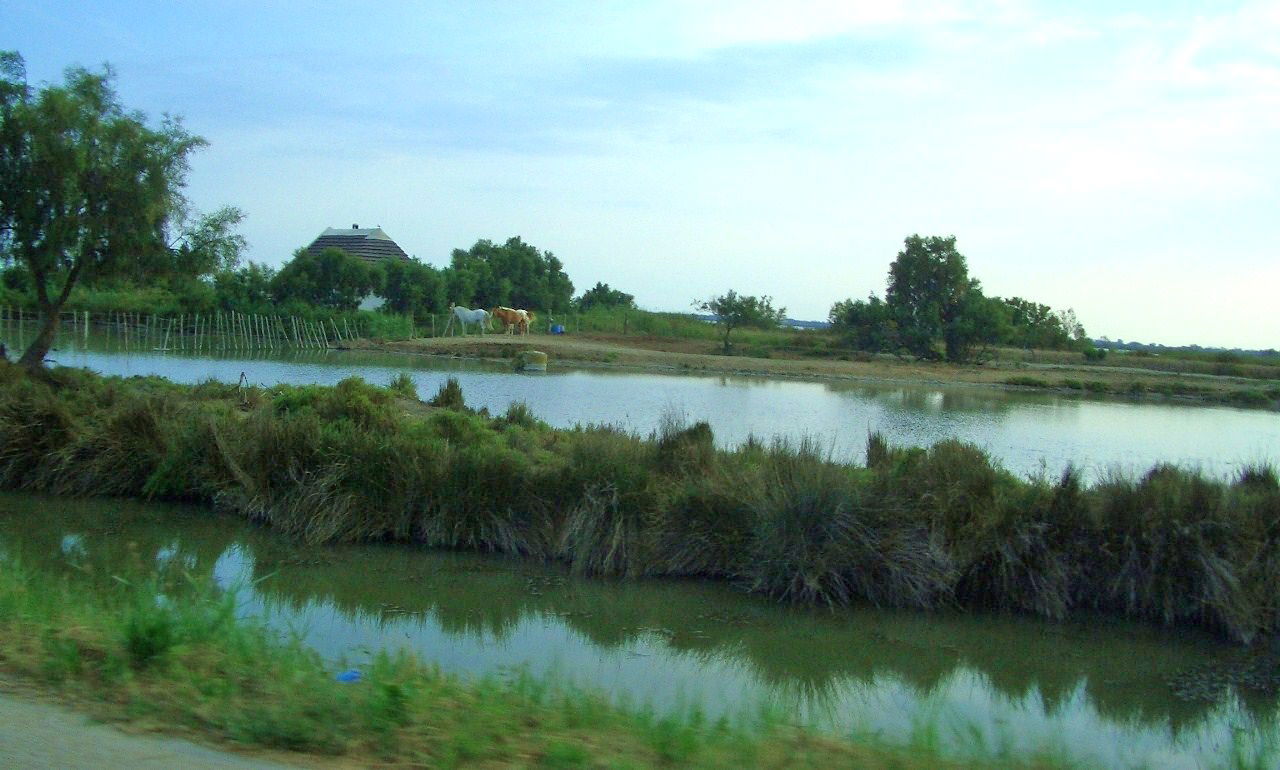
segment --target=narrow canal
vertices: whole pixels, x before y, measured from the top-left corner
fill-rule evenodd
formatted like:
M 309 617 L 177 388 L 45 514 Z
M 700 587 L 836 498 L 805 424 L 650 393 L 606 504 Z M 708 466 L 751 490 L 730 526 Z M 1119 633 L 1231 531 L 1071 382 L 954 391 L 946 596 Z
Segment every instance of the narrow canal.
M 698 710 L 709 717 L 751 721 L 763 710 L 828 732 L 874 736 L 891 743 L 934 741 L 955 757 L 1025 756 L 1044 750 L 1084 766 L 1214 767 L 1229 764 L 1232 752 L 1280 747 L 1276 695 L 1228 683 L 1224 671 L 1247 668 L 1256 653 L 1196 632 L 1175 632 L 1106 619 L 1057 624 L 1004 616 L 852 610 L 831 611 L 784 608 L 714 584 L 664 580 L 622 582 L 577 579 L 557 568 L 493 557 L 435 553 L 404 546 L 307 547 L 198 508 L 109 500 L 80 501 L 0 494 L 0 561 L 13 558 L 73 580 L 111 582 L 114 576 L 168 570 L 213 577 L 222 587 L 238 589 L 241 615 L 262 618 L 283 634 L 297 634 L 339 668 L 362 663 L 377 650 L 406 648 L 458 675 L 512 677 L 526 674 L 558 686 L 600 690 L 616 701 L 664 712 Z

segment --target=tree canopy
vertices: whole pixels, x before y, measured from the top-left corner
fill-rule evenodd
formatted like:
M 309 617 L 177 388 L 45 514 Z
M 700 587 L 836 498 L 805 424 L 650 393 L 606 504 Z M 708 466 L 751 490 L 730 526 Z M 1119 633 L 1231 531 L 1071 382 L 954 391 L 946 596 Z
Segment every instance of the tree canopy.
M 469 250 L 454 249 L 451 257 L 450 274 L 446 280 L 449 300 L 461 305 L 485 307 L 503 306 L 561 312 L 569 310 L 574 287 L 564 270 L 561 262 L 549 251 L 543 252 L 516 236 L 499 245 L 487 239 L 478 240 Z
M 761 328 L 775 328 L 785 319 L 785 308 L 773 309 L 772 298 L 766 295 L 761 297 L 739 295 L 732 289 L 725 294 L 705 300 L 695 300 L 694 307 L 698 309 L 715 315 L 717 324 L 723 329 L 723 350 L 726 354 L 731 350 L 730 335 L 733 329 L 745 326 Z
M 383 276 L 379 271 L 341 249 L 330 247 L 315 255 L 305 248 L 296 251 L 292 259 L 281 268 L 272 281 L 271 290 L 274 299 L 280 303 L 299 302 L 339 310 L 355 310 L 365 296 L 380 289 Z
M 635 308 L 634 296 L 611 288 L 605 283 L 598 282 L 595 286 L 585 292 L 573 302 L 579 311 L 585 311 L 595 308 Z
M 916 356 L 935 357 L 934 343 L 940 338 L 944 340 L 947 360 L 959 360 L 966 345 L 966 330 L 962 324 L 964 309 L 977 305 L 968 297 L 972 293 L 981 293 L 977 280 L 969 278 L 966 259 L 956 248 L 955 237 L 924 237 L 913 235 L 906 238 L 904 246 L 890 266 L 886 300 L 896 322 L 901 344 Z
M 947 361 L 967 361 L 998 344 L 1013 344 L 1031 347 L 1061 348 L 1076 347 L 1086 337 L 1072 310 L 1054 312 L 1047 306 L 1018 298 L 985 297 L 978 280 L 969 276 L 966 258 L 957 250 L 955 237 L 911 236 L 905 239 L 904 246 L 890 266 L 885 301 L 872 294 L 867 300 L 843 300 L 832 305 L 829 320 L 857 348 L 870 351 L 907 352 L 923 358 L 939 358 L 939 342 Z
M 178 118 L 164 117 L 159 126 L 151 127 L 141 113 L 126 111 L 113 88 L 111 69 L 96 73 L 77 67 L 66 70 L 63 83 L 34 90 L 26 82 L 24 61 L 15 51 L 0 53 L 0 259 L 26 267 L 45 322 L 20 361 L 29 366 L 40 366 L 53 340 L 58 313 L 78 280 L 125 273 L 133 260 L 153 258 L 166 249 L 165 231 L 182 200 L 190 153 L 206 142 L 186 131 Z
M 384 282 L 381 294 L 385 300 L 384 308 L 399 313 L 409 313 L 419 317 L 445 310 L 448 303 L 447 294 L 448 284 L 442 271 L 413 259 L 408 261 L 388 260 L 383 266 Z

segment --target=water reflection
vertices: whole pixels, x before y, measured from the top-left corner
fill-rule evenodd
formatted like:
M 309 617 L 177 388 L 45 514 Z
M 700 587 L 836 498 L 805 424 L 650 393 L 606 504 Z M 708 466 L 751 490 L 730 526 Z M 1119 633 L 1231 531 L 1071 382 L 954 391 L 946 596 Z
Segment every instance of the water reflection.
M 196 509 L 112 501 L 67 501 L 0 495 L 0 552 L 20 553 L 30 563 L 99 582 L 135 569 L 212 576 L 223 585 L 250 585 L 241 595 L 241 611 L 295 632 L 327 657 L 358 662 L 377 649 L 408 647 L 447 670 L 471 674 L 526 671 L 664 709 L 696 705 L 709 715 L 738 715 L 759 703 L 826 730 L 874 732 L 904 741 L 923 725 L 989 741 L 1014 740 L 1028 750 L 1050 737 L 1086 763 L 1124 764 L 1134 757 L 1163 756 L 1176 764 L 1214 756 L 1235 728 L 1276 735 L 1276 698 L 1236 692 L 1214 702 L 1187 702 L 1175 698 L 1166 682 L 1178 672 L 1210 662 L 1226 663 L 1250 653 L 1192 632 L 1171 633 L 1104 619 L 1054 625 L 1020 618 L 863 610 L 835 612 L 789 609 L 742 596 L 723 586 L 681 581 L 621 582 L 576 579 L 559 570 L 502 559 L 387 546 L 305 547 Z

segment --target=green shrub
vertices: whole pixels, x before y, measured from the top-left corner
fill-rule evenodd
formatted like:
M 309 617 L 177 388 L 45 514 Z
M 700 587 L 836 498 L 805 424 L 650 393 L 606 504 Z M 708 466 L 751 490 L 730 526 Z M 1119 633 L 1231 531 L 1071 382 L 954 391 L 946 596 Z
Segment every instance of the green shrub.
M 1034 377 L 1021 375 L 1008 378 L 1005 380 L 1005 384 L 1024 387 L 1047 387 L 1049 383 L 1042 379 Z
M 412 376 L 406 372 L 401 372 L 391 379 L 387 387 L 390 392 L 400 397 L 416 401 L 418 397 L 416 384 Z
M 429 405 L 436 407 L 461 411 L 466 409 L 461 387 L 456 378 L 449 377 L 440 388 L 435 396 L 428 401 Z

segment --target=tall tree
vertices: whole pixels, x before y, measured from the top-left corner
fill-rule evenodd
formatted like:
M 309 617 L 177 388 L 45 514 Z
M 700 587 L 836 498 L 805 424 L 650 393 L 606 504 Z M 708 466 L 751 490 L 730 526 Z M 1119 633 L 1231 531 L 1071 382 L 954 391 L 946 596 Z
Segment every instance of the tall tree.
M 700 310 L 714 314 L 723 331 L 723 350 L 726 355 L 731 351 L 730 335 L 734 328 L 748 326 L 762 328 L 775 328 L 785 319 L 785 308 L 773 309 L 770 296 L 759 297 L 739 295 L 733 290 L 729 290 L 726 294 L 705 300 L 695 300 L 694 307 Z
M 562 263 L 550 251 L 544 252 L 514 236 L 500 245 L 486 239 L 480 240 L 468 250 L 455 249 L 451 256 L 450 275 L 447 280 L 450 292 L 449 301 L 488 308 L 499 305 L 556 312 L 568 311 L 574 287 L 564 271 Z
M 966 259 L 956 248 L 955 236 L 947 237 L 912 235 L 905 239 L 904 246 L 890 267 L 886 301 L 897 324 L 900 342 L 912 353 L 923 358 L 938 358 L 934 343 L 941 339 L 944 345 L 946 360 L 964 361 L 977 344 L 988 340 L 999 331 L 989 328 L 1004 318 L 999 309 L 988 306 L 978 281 L 969 277 Z
M 390 260 L 383 267 L 385 279 L 382 291 L 386 308 L 399 313 L 412 313 L 419 316 L 442 312 L 447 309 L 447 285 L 440 270 L 412 259 L 408 261 Z
M 272 294 L 277 302 L 297 302 L 340 310 L 355 310 L 363 297 L 381 288 L 383 277 L 379 271 L 358 258 L 340 249 L 329 247 L 315 255 L 304 248 L 297 250 L 291 260 L 282 267 L 272 280 Z
M 936 359 L 935 342 L 943 337 L 948 323 L 955 320 L 964 304 L 965 296 L 971 287 L 965 258 L 956 249 L 954 236 L 946 238 L 935 236 L 925 238 L 918 235 L 906 237 L 903 249 L 890 266 L 886 302 L 893 311 L 904 346 L 917 356 Z
M 149 127 L 143 114 L 125 111 L 112 85 L 112 70 L 95 73 L 77 67 L 66 70 L 63 85 L 48 85 L 35 92 L 26 82 L 24 61 L 15 51 L 0 53 L 0 258 L 27 267 L 44 322 L 19 362 L 32 368 L 41 366 L 54 338 L 59 313 L 77 281 L 120 273 L 132 259 L 154 255 L 165 248 L 164 230 L 180 201 L 188 170 L 188 155 L 206 142 L 186 131 L 178 118 L 165 117 L 158 127 Z

